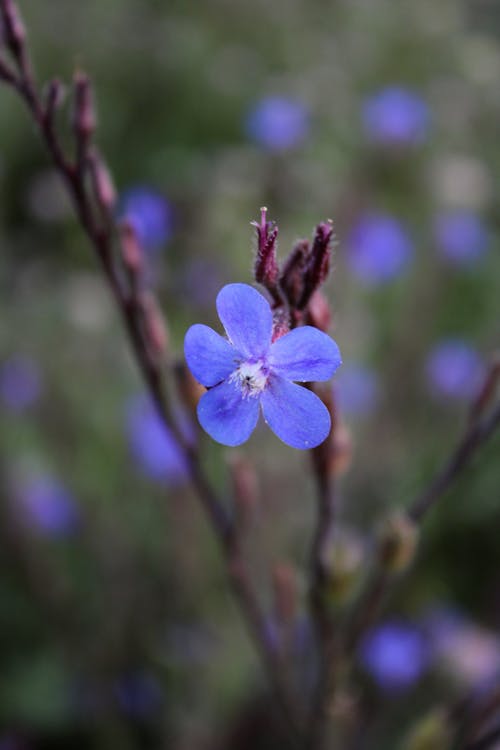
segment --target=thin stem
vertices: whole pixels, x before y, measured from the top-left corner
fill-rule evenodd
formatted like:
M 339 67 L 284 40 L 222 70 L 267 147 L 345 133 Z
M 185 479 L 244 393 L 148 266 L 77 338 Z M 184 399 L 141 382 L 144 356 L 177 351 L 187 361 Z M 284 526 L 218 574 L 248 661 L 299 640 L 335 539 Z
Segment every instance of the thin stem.
M 435 476 L 427 488 L 416 497 L 409 507 L 408 517 L 416 523 L 422 524 L 428 514 L 468 465 L 479 449 L 493 434 L 500 424 L 500 403 L 484 419 L 469 423 L 463 435 L 442 468 Z M 360 636 L 375 620 L 385 598 L 391 593 L 398 578 L 386 572 L 380 561 L 376 561 L 364 591 L 357 604 L 348 628 L 347 647 L 349 654 L 356 648 Z
M 328 708 L 332 698 L 334 687 L 337 645 L 334 623 L 328 605 L 325 591 L 330 572 L 328 561 L 328 549 L 331 542 L 336 518 L 336 497 L 334 477 L 328 468 L 328 454 L 333 448 L 333 434 L 331 434 L 327 446 L 318 448 L 313 461 L 317 487 L 317 515 L 311 550 L 310 568 L 311 572 L 310 607 L 311 615 L 316 632 L 318 656 L 318 679 L 312 698 L 308 731 L 307 744 L 308 750 L 319 750 L 325 743 L 328 724 Z
M 16 91 L 25 102 L 37 126 L 55 167 L 61 176 L 70 195 L 79 221 L 95 250 L 121 316 L 137 363 L 150 394 L 164 423 L 173 433 L 186 457 L 193 486 L 219 543 L 232 589 L 280 703 L 287 711 L 287 726 L 295 732 L 296 716 L 292 707 L 292 697 L 285 679 L 282 661 L 268 636 L 265 615 L 243 559 L 230 515 L 205 475 L 197 454 L 179 427 L 164 388 L 160 362 L 152 357 L 144 337 L 140 311 L 124 275 L 113 256 L 116 229 L 112 214 L 108 211 L 107 221 L 98 220 L 103 216 L 95 211 L 99 201 L 85 180 L 85 161 L 88 157 L 88 152 L 75 132 L 78 159 L 76 164 L 67 158 L 58 136 L 54 122 L 55 107 L 53 102 L 47 107 L 38 93 L 24 36 L 20 35 L 8 45 L 17 67 L 17 74 L 0 57 L 0 79 Z M 5 26 L 12 25 L 13 12 L 18 19 L 17 8 L 12 0 L 0 0 L 0 12 Z

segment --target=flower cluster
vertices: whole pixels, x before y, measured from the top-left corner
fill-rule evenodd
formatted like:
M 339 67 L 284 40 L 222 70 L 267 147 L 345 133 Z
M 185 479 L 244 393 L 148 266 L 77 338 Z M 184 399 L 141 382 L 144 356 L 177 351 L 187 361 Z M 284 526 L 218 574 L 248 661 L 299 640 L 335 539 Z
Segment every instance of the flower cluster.
M 185 340 L 185 354 L 187 363 L 195 378 L 209 389 L 198 403 L 198 418 L 205 431 L 218 442 L 230 446 L 236 446 L 246 441 L 256 426 L 261 406 L 265 421 L 282 441 L 294 448 L 305 449 L 315 447 L 324 441 L 329 433 L 331 424 L 328 410 L 318 397 L 306 388 L 296 385 L 294 381 L 304 382 L 329 379 L 341 362 L 340 352 L 335 342 L 323 332 L 311 326 L 295 328 L 273 342 L 273 313 L 267 300 L 254 288 L 245 284 L 230 284 L 221 289 L 216 302 L 218 314 L 228 338 L 223 337 L 205 325 L 194 325 L 188 330 Z

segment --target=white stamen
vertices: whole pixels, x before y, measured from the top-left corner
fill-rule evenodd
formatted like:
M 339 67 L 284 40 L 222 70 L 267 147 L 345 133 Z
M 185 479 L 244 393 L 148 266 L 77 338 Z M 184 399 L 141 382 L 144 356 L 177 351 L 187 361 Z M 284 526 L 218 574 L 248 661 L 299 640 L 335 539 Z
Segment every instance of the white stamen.
M 268 375 L 262 361 L 257 362 L 244 362 L 235 370 L 231 376 L 231 380 L 237 381 L 241 387 L 245 396 L 253 396 L 257 395 L 263 391 L 267 383 Z

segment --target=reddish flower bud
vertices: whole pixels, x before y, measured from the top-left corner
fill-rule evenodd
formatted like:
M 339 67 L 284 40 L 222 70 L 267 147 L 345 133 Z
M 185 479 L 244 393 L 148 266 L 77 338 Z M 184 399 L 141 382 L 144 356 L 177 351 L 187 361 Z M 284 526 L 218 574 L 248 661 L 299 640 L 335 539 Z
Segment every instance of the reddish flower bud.
M 90 155 L 90 163 L 93 186 L 95 195 L 99 204 L 106 212 L 114 207 L 116 200 L 116 193 L 112 179 L 109 170 L 95 148 Z
M 260 222 L 252 222 L 252 226 L 256 227 L 257 237 L 257 250 L 254 271 L 256 281 L 260 283 L 270 291 L 276 301 L 280 300 L 277 290 L 277 286 L 279 271 L 277 260 L 277 245 L 278 227 L 272 222 L 267 222 L 267 208 L 262 206 Z
M 302 295 L 304 286 L 304 275 L 310 250 L 310 246 L 307 240 L 303 239 L 298 241 L 284 264 L 280 279 L 280 286 L 284 293 L 289 304 L 292 309 L 296 307 Z
M 312 247 L 307 260 L 307 266 L 305 270 L 303 289 L 301 297 L 297 305 L 298 309 L 305 309 L 314 291 L 317 290 L 326 279 L 329 273 L 331 256 L 331 245 L 333 234 L 333 225 L 331 221 L 320 223 L 316 229 Z
M 75 99 L 73 121 L 73 127 L 78 138 L 88 141 L 94 132 L 96 127 L 96 116 L 94 106 L 91 83 L 89 77 L 84 73 L 77 71 L 74 76 L 74 95 Z
M 328 332 L 331 322 L 332 316 L 329 302 L 321 291 L 317 290 L 313 294 L 308 305 L 306 319 L 306 323 L 315 327 L 325 332 Z

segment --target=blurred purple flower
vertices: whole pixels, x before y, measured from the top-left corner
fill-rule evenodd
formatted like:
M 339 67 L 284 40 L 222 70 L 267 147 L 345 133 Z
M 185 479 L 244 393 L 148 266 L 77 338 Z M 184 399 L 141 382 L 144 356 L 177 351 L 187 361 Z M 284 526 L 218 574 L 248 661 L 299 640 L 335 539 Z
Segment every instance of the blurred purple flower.
M 246 441 L 256 427 L 261 407 L 266 422 L 276 435 L 289 446 L 303 450 L 315 447 L 325 440 L 330 430 L 330 415 L 324 404 L 313 392 L 293 382 L 323 381 L 329 379 L 341 363 L 340 353 L 336 343 L 323 332 L 310 326 L 297 327 L 272 343 L 273 315 L 269 302 L 254 288 L 245 284 L 228 284 L 219 292 L 216 303 L 218 314 L 226 333 L 226 339 L 205 325 L 194 325 L 186 332 L 184 349 L 187 364 L 197 381 L 209 389 L 199 401 L 197 412 L 201 426 L 215 441 L 228 446 L 237 446 Z
M 270 96 L 260 100 L 248 114 L 245 123 L 245 130 L 250 139 L 262 146 L 272 151 L 280 151 L 289 149 L 301 144 L 307 136 L 309 131 L 309 113 L 304 104 L 297 100 L 281 96 Z
M 72 535 L 77 530 L 79 523 L 79 512 L 74 498 L 59 480 L 47 474 L 41 474 L 21 479 L 15 486 L 14 494 L 24 520 L 29 525 L 41 533 L 53 537 L 61 537 Z
M 380 393 L 379 382 L 376 372 L 365 366 L 355 363 L 346 363 L 340 370 L 335 381 L 334 391 L 336 401 L 342 414 L 349 416 L 367 415 L 376 408 Z
M 417 144 L 423 142 L 427 137 L 430 125 L 430 112 L 427 104 L 418 94 L 410 89 L 398 86 L 389 86 L 374 93 L 364 101 L 362 111 L 363 126 L 368 139 L 379 144 L 391 146 L 401 146 Z
M 156 713 L 161 707 L 163 700 L 163 695 L 161 687 L 157 680 L 150 674 L 138 672 L 125 675 L 115 682 L 114 689 L 115 696 L 118 704 L 123 713 L 132 718 L 141 719 L 145 719 Z
M 460 613 L 450 608 L 440 607 L 430 611 L 424 619 L 424 624 L 433 652 L 433 656 L 448 673 L 463 684 L 472 686 L 487 682 L 500 676 L 500 639 L 496 634 L 476 625 Z
M 0 736 L 0 750 L 29 750 L 33 746 L 18 736 L 12 733 L 8 733 Z
M 0 366 L 0 399 L 6 408 L 14 412 L 22 412 L 34 404 L 40 397 L 42 390 L 42 383 L 40 371 L 35 361 L 25 355 L 14 355 Z
M 413 625 L 399 621 L 387 621 L 366 634 L 361 644 L 360 651 L 360 659 L 363 667 L 383 690 L 401 690 L 410 687 L 417 682 L 424 672 L 429 662 L 430 654 L 428 642 L 421 630 Z
M 128 220 L 133 226 L 142 245 L 146 251 L 153 251 L 157 250 L 167 243 L 171 236 L 173 223 L 172 208 L 163 194 L 155 189 L 145 186 L 137 186 L 126 190 L 121 197 L 119 211 L 120 218 Z
M 459 266 L 467 266 L 472 264 L 480 258 L 487 250 L 489 235 L 485 225 L 479 216 L 473 212 L 462 210 L 457 210 L 440 213 L 436 218 L 434 224 L 434 237 L 439 253 L 447 260 Z
M 485 375 L 485 364 L 478 352 L 466 341 L 457 338 L 443 339 L 435 345 L 430 352 L 425 363 L 425 374 L 429 388 L 436 397 L 444 397 L 450 399 L 470 399 L 476 394 Z
M 172 486 L 178 486 L 188 479 L 188 469 L 185 457 L 171 432 L 166 428 L 158 414 L 154 404 L 147 396 L 139 395 L 132 400 L 127 409 L 126 428 L 131 453 L 138 467 L 145 476 L 156 482 L 164 482 Z M 187 423 L 185 432 L 189 432 Z
M 412 259 L 413 253 L 413 244 L 403 224 L 391 215 L 380 213 L 368 213 L 361 216 L 351 230 L 347 238 L 348 252 L 348 263 L 352 271 L 360 281 L 369 286 L 374 286 L 388 282 L 400 275 L 405 271 Z

